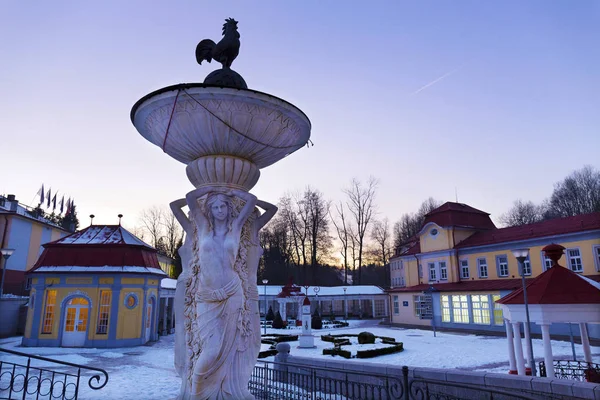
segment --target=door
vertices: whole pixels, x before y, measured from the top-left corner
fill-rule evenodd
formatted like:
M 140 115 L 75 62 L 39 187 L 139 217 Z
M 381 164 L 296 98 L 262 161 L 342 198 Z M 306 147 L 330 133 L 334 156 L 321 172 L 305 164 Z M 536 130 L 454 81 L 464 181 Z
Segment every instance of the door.
M 65 320 L 62 339 L 62 346 L 67 347 L 80 347 L 84 346 L 87 332 L 89 305 L 88 301 L 82 297 L 72 298 L 67 304 Z
M 145 342 L 148 342 L 150 339 L 152 323 L 153 307 L 152 300 L 150 297 L 148 300 L 146 312 L 147 313 L 146 317 L 145 336 Z

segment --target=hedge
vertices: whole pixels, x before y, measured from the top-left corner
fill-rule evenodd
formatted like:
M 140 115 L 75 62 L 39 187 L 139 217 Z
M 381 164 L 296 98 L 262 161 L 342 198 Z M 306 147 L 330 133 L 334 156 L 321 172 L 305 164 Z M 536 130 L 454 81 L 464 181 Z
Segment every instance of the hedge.
M 259 352 L 258 358 L 264 358 L 276 355 L 277 354 L 277 350 L 275 349 L 270 349 L 268 350 L 267 350 Z
M 391 354 L 403 351 L 403 342 L 399 342 L 394 345 L 389 347 L 367 350 L 361 350 L 357 351 L 356 358 L 370 358 L 378 356 Z
M 347 350 L 345 350 L 338 348 L 330 348 L 328 349 L 323 349 L 323 355 L 331 355 L 333 356 L 338 355 L 344 358 L 350 359 L 351 357 L 351 352 Z

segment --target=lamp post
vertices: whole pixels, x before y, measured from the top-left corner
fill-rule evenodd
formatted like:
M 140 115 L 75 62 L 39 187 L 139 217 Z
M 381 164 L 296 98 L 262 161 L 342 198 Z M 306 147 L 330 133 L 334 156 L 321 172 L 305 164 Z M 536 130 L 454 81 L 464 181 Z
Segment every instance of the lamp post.
M 526 325 L 525 327 L 528 338 L 528 342 L 529 352 L 528 357 L 530 360 L 530 367 L 532 376 L 536 376 L 536 370 L 531 336 L 530 329 L 530 320 L 526 284 L 525 279 L 524 262 L 528 259 L 529 251 L 528 247 L 523 249 L 516 249 L 512 251 L 519 264 L 522 281 L 523 295 L 526 314 Z
M 320 292 L 320 287 L 317 286 L 312 288 L 315 293 L 317 305 L 317 311 L 319 315 L 321 315 L 320 302 L 319 304 L 318 295 L 319 290 Z
M 346 294 L 347 288 L 345 287 L 343 288 L 344 294 L 344 317 L 346 323 L 347 321 L 347 305 Z
M 267 301 L 266 290 L 266 286 L 268 282 L 268 279 L 263 279 L 262 282 L 264 285 L 264 297 L 265 305 L 265 309 L 264 332 L 265 336 L 266 335 L 267 323 L 267 319 L 266 321 L 267 315 Z
M 4 262 L 0 284 L 0 297 L 4 296 L 3 295 L 3 288 L 5 276 L 5 273 L 7 265 L 8 258 L 12 255 L 15 250 L 6 248 L 7 249 L 0 249 L 0 251 L 3 257 L 4 261 Z

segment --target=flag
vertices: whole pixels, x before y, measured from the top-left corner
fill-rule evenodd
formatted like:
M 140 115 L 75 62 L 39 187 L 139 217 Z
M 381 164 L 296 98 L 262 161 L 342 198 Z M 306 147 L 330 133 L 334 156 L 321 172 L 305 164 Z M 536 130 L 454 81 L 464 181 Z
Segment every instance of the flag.
M 60 214 L 62 214 L 64 209 L 64 194 L 61 199 L 60 206 Z
M 48 191 L 47 196 L 47 205 L 48 209 L 50 207 L 51 199 L 51 187 Z
M 44 186 L 42 183 L 42 186 L 40 190 L 39 190 L 37 194 L 40 195 L 40 205 L 44 202 L 45 196 L 44 190 Z
M 56 208 L 56 203 L 57 197 L 57 193 L 55 193 L 53 198 L 52 200 L 53 208 L 53 212 Z
M 71 203 L 72 201 L 70 197 L 67 201 L 67 205 L 66 214 L 69 214 L 71 211 Z

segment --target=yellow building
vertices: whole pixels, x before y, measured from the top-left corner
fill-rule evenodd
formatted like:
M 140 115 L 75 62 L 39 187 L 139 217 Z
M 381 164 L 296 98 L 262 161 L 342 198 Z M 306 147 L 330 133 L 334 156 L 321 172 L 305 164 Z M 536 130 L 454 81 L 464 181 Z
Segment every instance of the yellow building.
M 160 282 L 166 275 L 160 268 L 155 250 L 144 243 L 119 225 L 91 225 L 86 229 L 44 245 L 44 251 L 28 275 L 32 282 L 27 319 L 22 344 L 28 346 L 103 347 L 119 347 L 140 345 L 157 339 L 158 308 Z
M 504 331 L 504 323 L 501 307 L 494 302 L 522 285 L 519 266 L 511 251 L 517 248 L 529 248 L 529 258 L 525 261 L 524 273 L 527 278 L 536 277 L 552 265 L 542 252 L 543 247 L 554 242 L 566 247 L 564 264 L 573 271 L 600 282 L 600 213 L 596 213 L 552 220 L 527 225 L 499 229 L 495 227 L 488 214 L 464 204 L 448 202 L 428 214 L 418 235 L 397 252 L 390 262 L 392 323 L 400 325 L 431 326 L 454 329 L 484 331 Z M 565 324 L 553 326 L 553 335 L 568 335 L 570 326 Z M 589 328 L 590 337 L 600 338 L 600 326 L 594 325 Z M 532 332 L 536 333 L 540 330 L 535 326 Z

